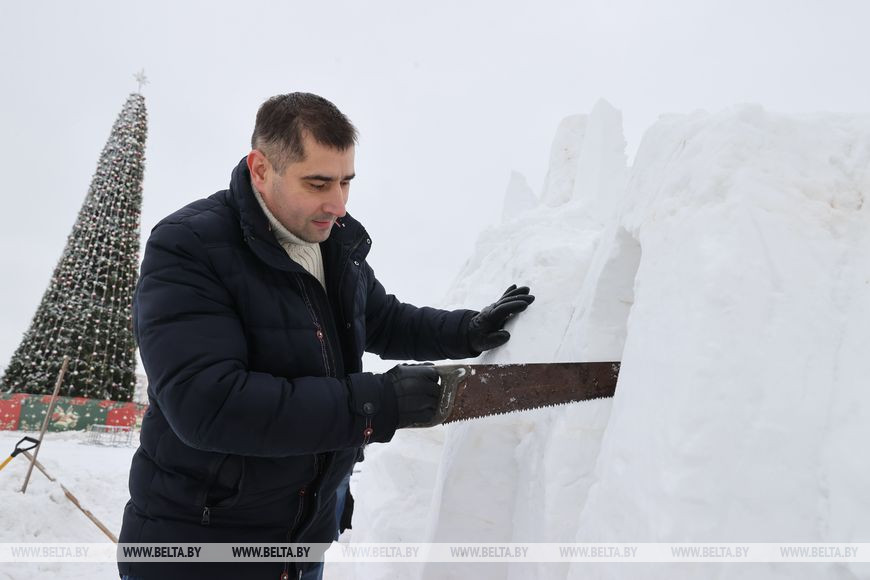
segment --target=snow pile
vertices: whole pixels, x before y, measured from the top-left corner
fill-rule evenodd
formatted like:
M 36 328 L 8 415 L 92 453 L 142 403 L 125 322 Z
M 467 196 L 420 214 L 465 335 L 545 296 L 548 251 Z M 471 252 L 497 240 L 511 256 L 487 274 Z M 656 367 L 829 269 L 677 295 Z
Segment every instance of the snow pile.
M 870 440 L 870 358 L 863 352 L 870 339 L 870 217 L 863 198 L 870 190 L 870 117 L 827 114 L 791 116 L 770 113 L 757 106 L 739 106 L 721 113 L 664 116 L 646 134 L 632 167 L 626 168 L 620 114 L 603 102 L 588 116 L 569 117 L 558 129 L 551 155 L 551 167 L 538 204 L 531 208 L 519 178 L 513 178 L 502 225 L 485 232 L 449 294 L 445 306 L 484 306 L 511 283 L 529 284 L 539 300 L 509 326 L 513 340 L 478 362 L 544 362 L 558 360 L 623 360 L 615 398 L 471 422 L 434 430 L 400 432 L 389 446 L 373 446 L 352 488 L 358 498 L 353 541 L 394 541 L 863 542 L 870 534 L 870 495 L 870 465 L 863 458 L 860 441 Z M 357 576 L 444 578 L 621 578 L 628 572 L 645 577 L 850 577 L 869 573 L 866 568 L 838 564 L 772 565 L 427 565 L 416 568 L 360 564 Z

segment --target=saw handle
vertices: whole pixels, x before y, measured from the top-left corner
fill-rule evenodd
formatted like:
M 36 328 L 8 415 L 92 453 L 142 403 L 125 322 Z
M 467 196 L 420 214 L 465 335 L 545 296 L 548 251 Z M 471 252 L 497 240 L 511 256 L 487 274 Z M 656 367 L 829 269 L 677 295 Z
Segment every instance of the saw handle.
M 434 416 L 430 421 L 423 423 L 416 423 L 408 426 L 411 428 L 426 428 L 436 426 L 442 424 L 450 415 L 452 411 L 458 387 L 463 381 L 470 371 L 470 368 L 465 365 L 436 365 L 435 368 L 439 375 L 439 382 L 441 389 L 438 407 Z

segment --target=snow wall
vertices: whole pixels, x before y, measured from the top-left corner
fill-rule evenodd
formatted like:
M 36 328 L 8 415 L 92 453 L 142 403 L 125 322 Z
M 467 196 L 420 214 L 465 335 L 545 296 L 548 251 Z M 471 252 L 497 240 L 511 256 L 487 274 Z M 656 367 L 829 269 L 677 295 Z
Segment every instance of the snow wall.
M 870 467 L 863 450 L 870 436 L 870 213 L 863 200 L 870 191 L 870 117 L 849 114 L 780 115 L 749 104 L 721 112 L 663 116 L 645 135 L 632 166 L 627 167 L 620 113 L 602 101 L 588 114 L 566 118 L 556 131 L 546 183 L 537 197 L 520 174 L 511 175 L 501 224 L 483 233 L 442 306 L 482 308 L 513 282 L 530 285 L 537 301 L 507 326 L 514 336 L 506 346 L 483 355 L 476 362 L 623 361 L 615 398 L 468 422 L 437 429 L 400 431 L 389 445 L 372 445 L 352 488 L 357 499 L 353 542 L 434 541 L 515 542 L 870 542 Z M 849 578 L 870 576 L 868 565 L 816 564 L 356 564 L 356 569 L 327 568 L 327 577 L 406 578 L 792 578 Z

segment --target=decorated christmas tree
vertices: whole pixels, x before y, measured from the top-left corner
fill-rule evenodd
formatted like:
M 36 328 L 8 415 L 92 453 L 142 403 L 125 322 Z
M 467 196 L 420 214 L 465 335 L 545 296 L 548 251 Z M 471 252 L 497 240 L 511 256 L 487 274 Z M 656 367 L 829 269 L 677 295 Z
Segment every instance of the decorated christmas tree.
M 28 331 L 13 356 L 2 380 L 3 392 L 51 393 L 64 356 L 69 354 L 70 364 L 60 395 L 130 401 L 135 385 L 135 347 L 131 324 L 132 295 L 137 280 L 139 256 L 139 230 L 147 123 L 144 97 L 137 92 L 128 97 L 98 161 L 97 169 L 65 248 Z

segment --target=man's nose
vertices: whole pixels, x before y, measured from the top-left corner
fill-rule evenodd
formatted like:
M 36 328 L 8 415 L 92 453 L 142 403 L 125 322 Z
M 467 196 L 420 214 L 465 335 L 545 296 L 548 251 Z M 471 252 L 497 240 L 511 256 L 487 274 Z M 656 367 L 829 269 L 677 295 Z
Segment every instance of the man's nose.
M 330 194 L 328 198 L 324 203 L 322 207 L 323 211 L 336 216 L 337 217 L 343 217 L 346 213 L 346 197 L 340 182 L 335 182 L 330 188 Z

